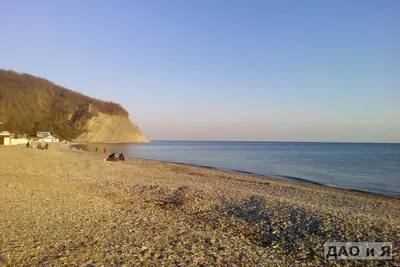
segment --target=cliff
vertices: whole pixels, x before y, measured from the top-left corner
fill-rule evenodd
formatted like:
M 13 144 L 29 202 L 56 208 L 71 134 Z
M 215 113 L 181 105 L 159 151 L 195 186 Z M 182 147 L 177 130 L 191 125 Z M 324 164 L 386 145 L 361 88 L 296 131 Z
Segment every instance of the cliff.
M 119 115 L 110 115 L 101 113 L 97 116 L 93 116 L 86 124 L 84 133 L 80 134 L 74 141 L 81 142 L 87 142 L 110 143 L 119 143 L 146 142 L 150 142 L 142 133 L 130 120 L 127 116 Z
M 0 121 L 4 123 L 0 125 L 1 129 L 21 134 L 34 134 L 38 131 L 49 131 L 63 139 L 73 140 L 81 142 L 150 142 L 137 127 L 130 121 L 128 112 L 118 104 L 89 97 L 82 94 L 60 86 L 42 78 L 7 70 L 0 70 Z

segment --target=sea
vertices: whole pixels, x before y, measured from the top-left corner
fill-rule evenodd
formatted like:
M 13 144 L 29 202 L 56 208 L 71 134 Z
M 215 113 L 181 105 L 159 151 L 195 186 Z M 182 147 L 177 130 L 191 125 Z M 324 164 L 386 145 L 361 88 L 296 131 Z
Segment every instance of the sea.
M 258 175 L 301 182 L 368 192 L 391 197 L 400 197 L 400 143 L 391 144 L 387 143 L 338 143 L 284 142 L 251 142 L 209 141 L 152 141 L 151 143 L 141 144 L 88 144 L 75 146 L 84 150 L 93 151 L 97 148 L 99 153 L 103 153 L 104 148 L 109 152 L 123 153 L 127 157 L 148 159 L 207 167 L 235 172 Z

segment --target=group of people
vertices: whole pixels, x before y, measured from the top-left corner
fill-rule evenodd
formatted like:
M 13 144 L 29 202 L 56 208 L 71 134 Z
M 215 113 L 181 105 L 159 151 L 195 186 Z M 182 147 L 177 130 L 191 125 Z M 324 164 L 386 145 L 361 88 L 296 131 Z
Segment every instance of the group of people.
M 45 150 L 43 149 L 47 150 L 49 146 L 49 144 L 47 143 L 43 146 L 42 147 L 42 143 L 39 143 L 38 145 L 38 149 Z
M 116 161 L 120 160 L 121 161 L 125 161 L 125 157 L 124 157 L 123 153 L 119 154 L 119 155 L 115 152 L 113 153 L 111 153 L 106 160 L 109 161 Z
M 41 142 L 39 142 L 39 145 L 38 143 L 37 148 L 43 150 L 47 150 L 49 146 L 49 144 L 47 143 L 43 146 Z M 33 148 L 33 147 L 30 141 L 28 141 L 26 145 L 26 148 Z
M 109 154 L 107 159 L 104 160 L 109 161 L 125 161 L 125 157 L 124 157 L 123 153 L 122 153 L 118 155 L 117 152 L 112 152 L 114 153 Z M 104 153 L 107 153 L 107 149 L 105 147 L 103 150 Z M 98 148 L 96 146 L 95 150 L 96 154 L 98 152 Z

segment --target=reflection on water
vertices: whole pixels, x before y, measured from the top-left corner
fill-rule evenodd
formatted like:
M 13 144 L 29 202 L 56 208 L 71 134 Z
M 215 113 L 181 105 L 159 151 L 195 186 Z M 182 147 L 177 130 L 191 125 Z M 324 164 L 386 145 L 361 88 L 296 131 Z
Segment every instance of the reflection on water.
M 367 191 L 392 196 L 400 197 L 400 144 L 333 143 L 244 142 L 204 142 L 182 141 L 153 141 L 152 143 L 142 144 L 87 144 L 77 146 L 83 149 L 94 152 L 97 146 L 98 153 L 102 153 L 105 147 L 108 153 L 115 152 L 119 153 L 123 152 L 125 156 L 182 163 L 202 166 L 206 166 L 233 171 L 243 172 L 294 180 Z

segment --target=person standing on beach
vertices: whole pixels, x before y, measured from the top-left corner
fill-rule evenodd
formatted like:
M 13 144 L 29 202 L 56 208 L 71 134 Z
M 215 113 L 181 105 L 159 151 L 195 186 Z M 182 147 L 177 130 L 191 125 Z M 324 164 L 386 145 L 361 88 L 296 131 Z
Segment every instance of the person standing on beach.
M 98 150 L 96 146 L 95 150 L 96 154 Z
M 107 151 L 106 148 L 103 149 L 104 153 L 108 152 Z

